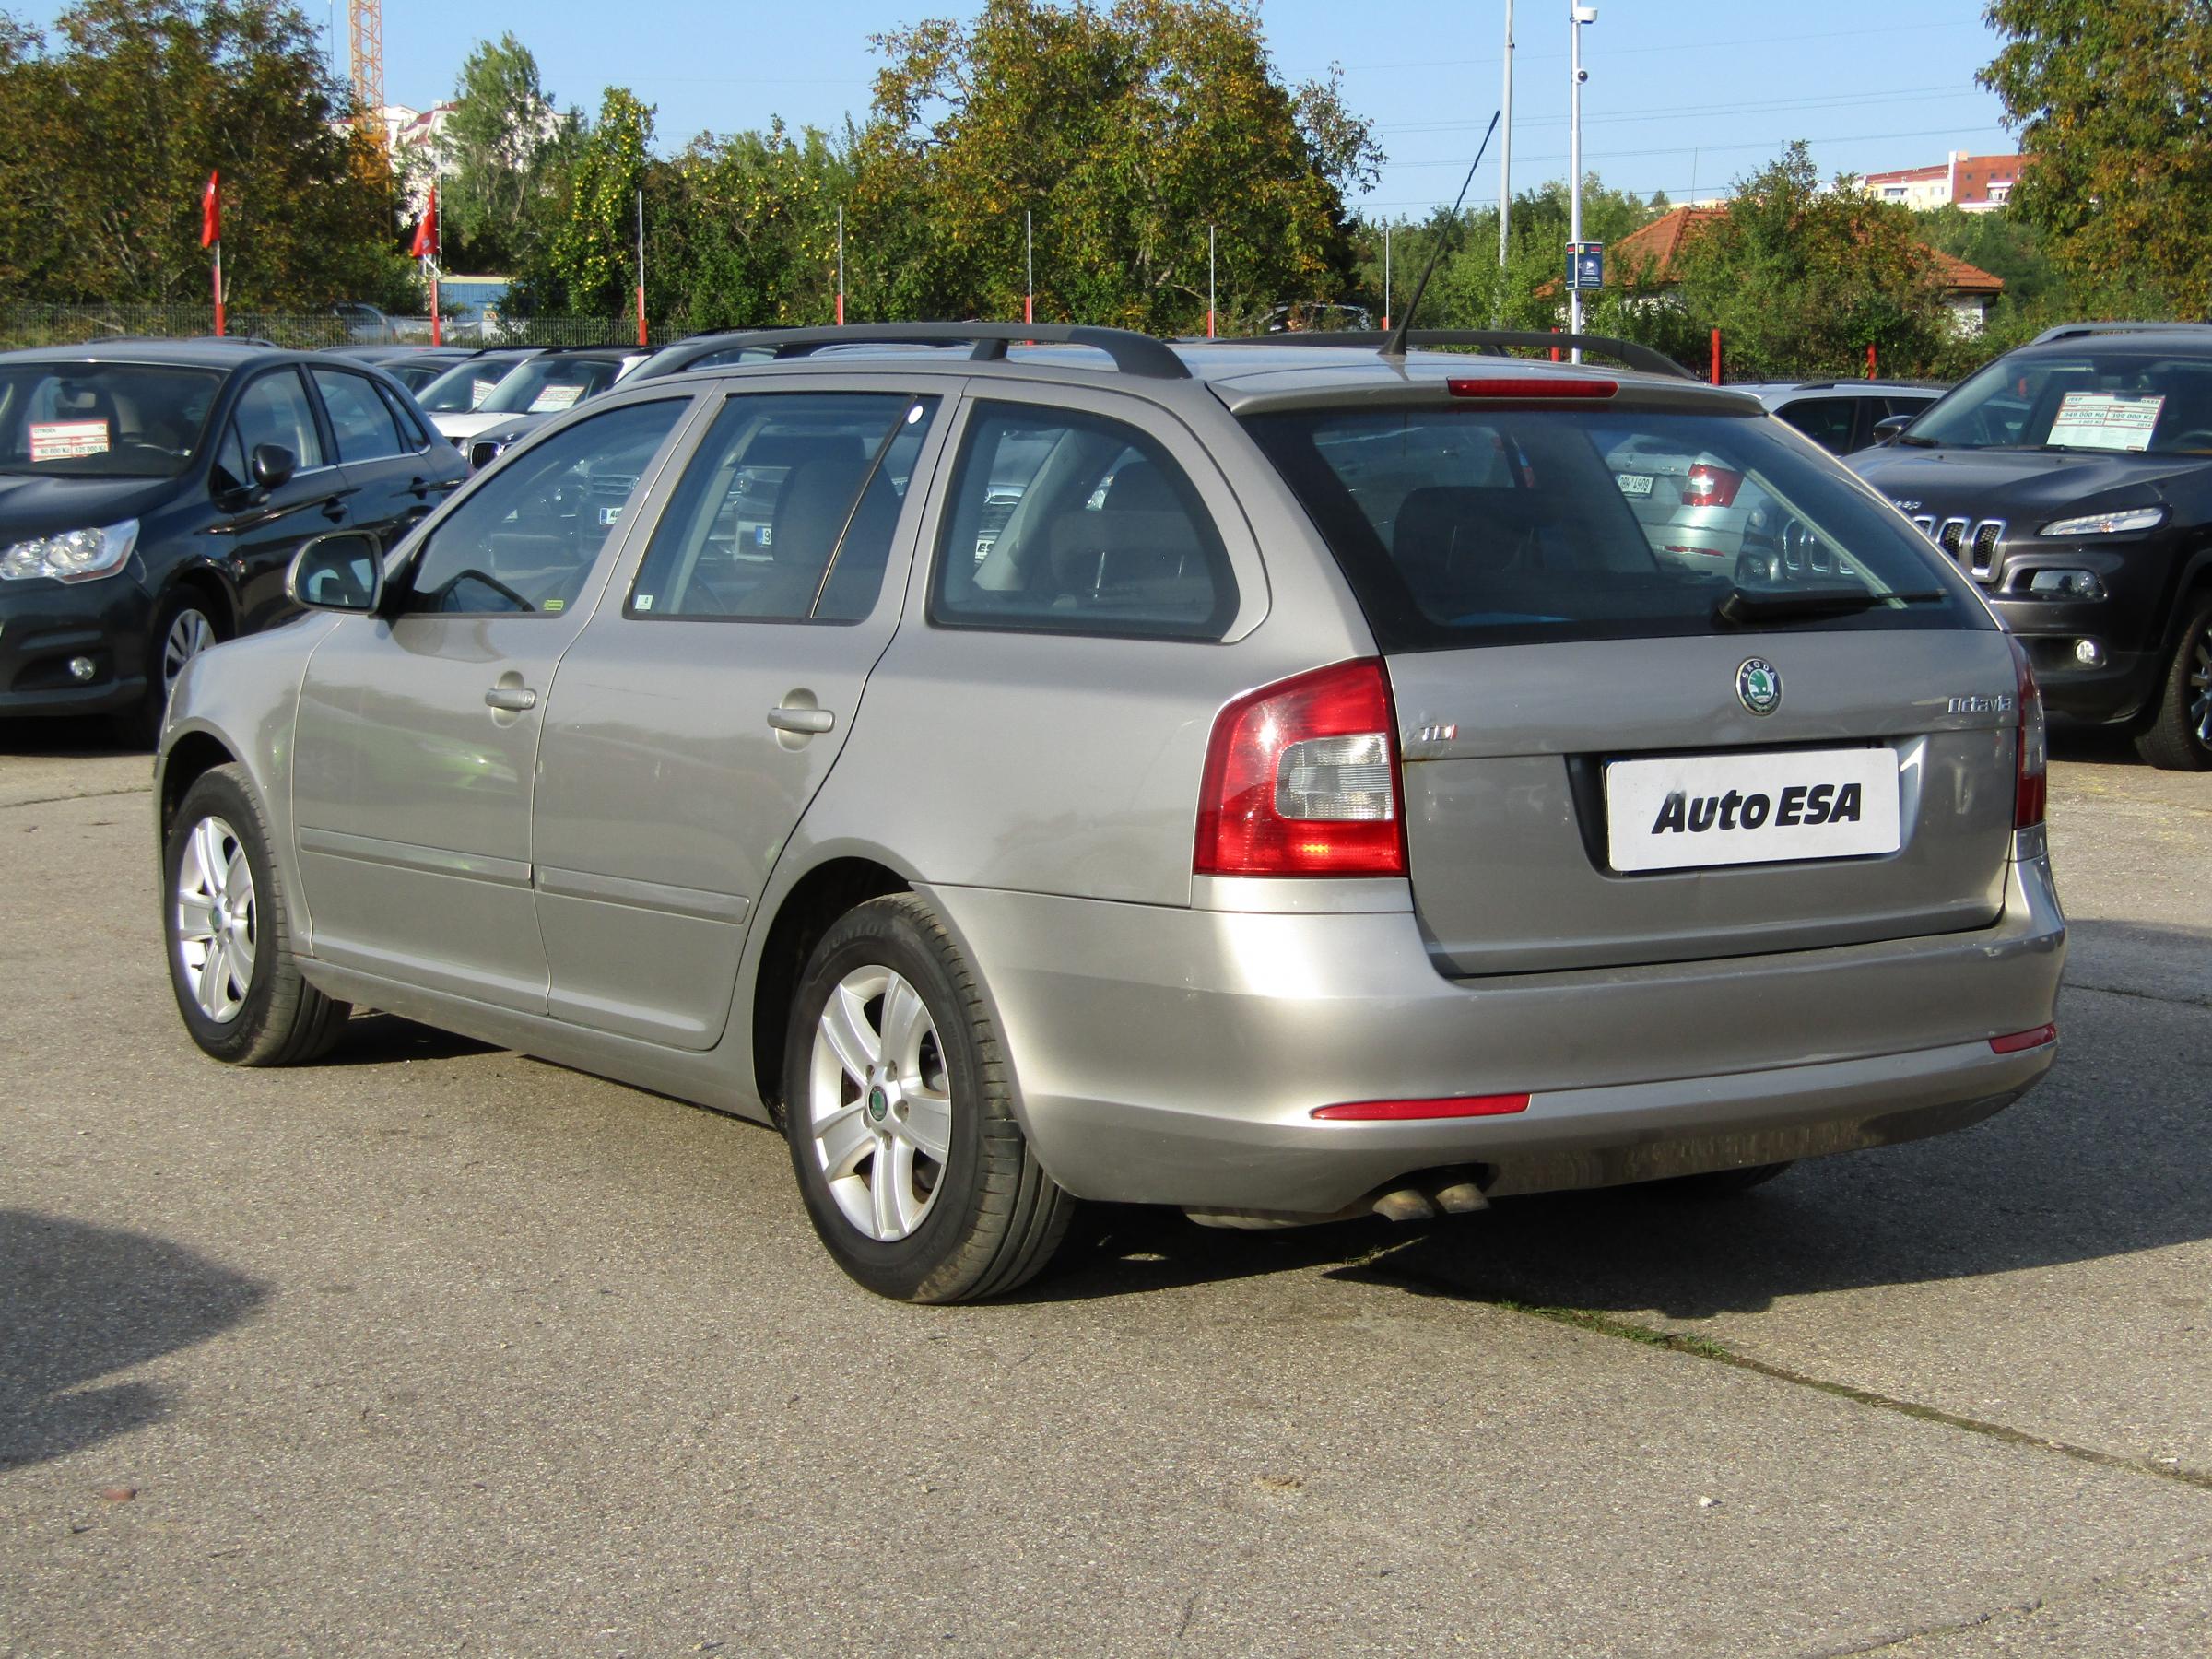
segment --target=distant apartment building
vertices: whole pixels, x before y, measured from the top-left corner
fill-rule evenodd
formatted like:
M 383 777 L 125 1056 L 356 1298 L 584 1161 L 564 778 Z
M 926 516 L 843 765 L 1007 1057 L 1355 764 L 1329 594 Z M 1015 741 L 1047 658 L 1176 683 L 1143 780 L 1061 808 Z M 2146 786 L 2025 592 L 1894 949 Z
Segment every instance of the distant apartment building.
M 1986 212 L 2003 206 L 2030 159 L 2019 155 L 1978 156 L 1961 151 L 1950 152 L 1943 164 L 1865 174 L 1861 183 L 1867 195 L 1920 211 L 1952 205 L 1969 212 Z

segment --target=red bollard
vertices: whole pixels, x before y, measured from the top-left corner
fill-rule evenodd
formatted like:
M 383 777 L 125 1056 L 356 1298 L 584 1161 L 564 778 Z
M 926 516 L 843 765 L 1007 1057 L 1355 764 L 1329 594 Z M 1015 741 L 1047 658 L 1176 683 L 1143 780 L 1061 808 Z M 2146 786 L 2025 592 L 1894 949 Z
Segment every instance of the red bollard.
M 1713 327 L 1711 336 L 1711 384 L 1717 386 L 1722 385 L 1722 335 L 1719 327 Z
M 1877 379 L 1877 347 L 1871 341 L 1866 349 L 1866 379 L 1872 381 Z

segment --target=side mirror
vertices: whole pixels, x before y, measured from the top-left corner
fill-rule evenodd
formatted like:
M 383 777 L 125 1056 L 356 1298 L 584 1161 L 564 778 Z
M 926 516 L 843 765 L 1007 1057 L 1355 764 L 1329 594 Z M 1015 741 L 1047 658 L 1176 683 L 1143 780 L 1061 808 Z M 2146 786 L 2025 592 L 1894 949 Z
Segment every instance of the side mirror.
M 259 444 L 253 450 L 250 463 L 254 483 L 264 489 L 272 491 L 280 488 L 290 479 L 296 471 L 297 460 L 292 452 L 281 445 Z
M 1873 442 L 1877 445 L 1890 443 L 1915 418 L 1910 414 L 1894 414 L 1877 421 L 1872 429 Z
M 373 614 L 381 606 L 383 591 L 382 548 L 376 535 L 359 531 L 339 531 L 312 537 L 300 547 L 287 573 L 286 593 L 293 603 L 305 608 L 351 614 Z

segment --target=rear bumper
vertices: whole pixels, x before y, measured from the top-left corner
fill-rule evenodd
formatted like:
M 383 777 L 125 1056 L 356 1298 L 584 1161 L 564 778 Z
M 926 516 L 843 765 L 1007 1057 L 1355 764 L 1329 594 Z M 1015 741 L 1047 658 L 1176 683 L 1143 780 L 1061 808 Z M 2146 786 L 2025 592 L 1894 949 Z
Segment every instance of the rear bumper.
M 1999 1056 L 1987 1040 L 2050 1021 L 2064 963 L 2065 924 L 2041 851 L 2012 865 L 2004 912 L 1994 927 L 1928 938 L 1713 961 L 1452 981 L 1436 972 L 1410 908 L 1345 913 L 1177 910 L 957 888 L 927 889 L 977 962 L 996 1005 L 1032 1146 L 1053 1178 L 1080 1197 L 1323 1215 L 1418 1171 L 1473 1165 L 1491 1194 L 1601 1185 L 1886 1144 L 1962 1126 L 2011 1103 L 2050 1067 L 2053 1046 Z M 1343 1101 L 1527 1092 L 1531 1105 L 1515 1115 L 1402 1123 L 1315 1122 L 1313 1108 Z

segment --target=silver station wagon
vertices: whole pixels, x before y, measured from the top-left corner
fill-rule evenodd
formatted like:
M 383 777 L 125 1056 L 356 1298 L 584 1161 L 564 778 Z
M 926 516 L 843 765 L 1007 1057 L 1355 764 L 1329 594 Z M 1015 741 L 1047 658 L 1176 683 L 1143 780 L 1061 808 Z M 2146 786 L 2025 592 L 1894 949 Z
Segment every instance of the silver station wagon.
M 168 963 L 185 1026 L 208 1054 L 246 1065 L 312 1061 L 359 1006 L 391 1012 L 782 1127 L 819 1237 L 855 1280 L 888 1296 L 937 1302 L 1006 1291 L 1047 1265 L 1083 1201 L 1146 1202 L 1241 1227 L 1477 1209 L 1505 1194 L 1659 1181 L 1730 1192 L 1800 1159 L 1958 1129 L 2016 1100 L 2052 1064 L 2065 928 L 2045 853 L 2041 706 L 2023 656 L 1969 583 L 1888 505 L 1758 405 L 1605 341 L 1627 370 L 1519 359 L 1482 335 L 1171 344 L 1101 328 L 939 324 L 736 335 L 722 364 L 625 384 L 531 434 L 389 550 L 353 534 L 311 542 L 290 576 L 306 618 L 207 653 L 181 677 L 161 743 L 158 793 Z M 1733 563 L 1670 558 L 1637 489 L 1688 487 L 1619 457 L 1698 455 L 1771 505 Z

